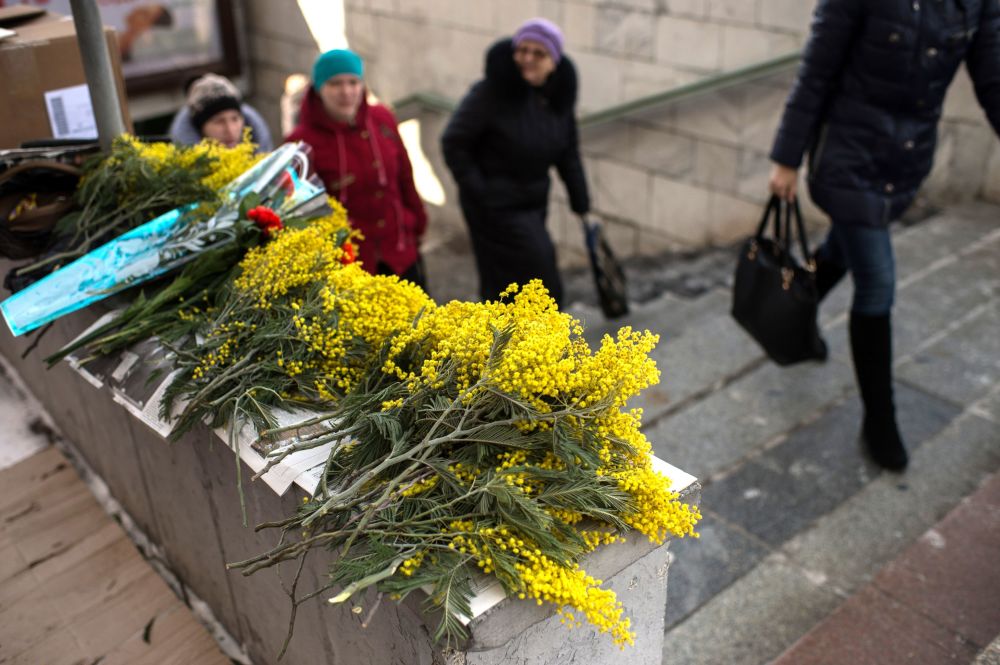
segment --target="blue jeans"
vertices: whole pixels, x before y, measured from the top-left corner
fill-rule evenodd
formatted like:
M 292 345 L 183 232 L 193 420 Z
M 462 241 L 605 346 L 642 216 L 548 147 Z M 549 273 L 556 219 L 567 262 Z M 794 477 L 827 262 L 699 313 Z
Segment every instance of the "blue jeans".
M 816 252 L 819 258 L 846 269 L 851 273 L 854 284 L 854 291 L 851 312 L 867 316 L 880 316 L 889 315 L 894 301 L 895 287 L 895 264 L 889 229 L 885 227 L 875 227 L 857 224 L 835 222 L 822 246 Z

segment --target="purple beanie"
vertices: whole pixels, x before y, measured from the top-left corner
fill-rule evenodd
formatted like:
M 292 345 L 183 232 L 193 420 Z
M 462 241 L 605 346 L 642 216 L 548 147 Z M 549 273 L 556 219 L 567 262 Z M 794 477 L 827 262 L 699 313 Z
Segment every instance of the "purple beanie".
M 530 40 L 538 42 L 544 46 L 555 63 L 561 59 L 563 47 L 563 36 L 559 27 L 549 20 L 542 18 L 535 18 L 527 21 L 521 25 L 515 33 L 512 40 L 515 47 L 519 46 L 523 40 Z

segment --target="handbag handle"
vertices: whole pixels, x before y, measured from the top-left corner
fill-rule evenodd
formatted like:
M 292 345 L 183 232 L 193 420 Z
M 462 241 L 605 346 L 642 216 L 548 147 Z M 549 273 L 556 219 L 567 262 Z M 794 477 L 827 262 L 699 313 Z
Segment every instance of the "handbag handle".
M 804 263 L 810 271 L 814 270 L 814 261 L 808 245 L 808 237 L 806 232 L 799 202 L 796 196 L 785 208 L 785 249 L 789 256 L 791 251 L 792 221 L 792 217 L 794 216 L 796 230 L 798 237 L 800 249 L 802 253 L 802 259 Z
M 781 229 L 781 208 L 782 200 L 776 195 L 772 195 L 766 206 L 761 220 L 755 235 L 756 239 L 760 240 L 763 238 L 767 225 L 773 214 L 774 222 L 774 235 L 776 240 L 780 240 L 782 236 Z

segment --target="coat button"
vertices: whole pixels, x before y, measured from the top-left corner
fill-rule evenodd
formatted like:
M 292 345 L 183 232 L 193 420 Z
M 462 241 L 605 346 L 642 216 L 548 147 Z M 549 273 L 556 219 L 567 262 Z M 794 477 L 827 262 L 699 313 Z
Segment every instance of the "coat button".
M 926 50 L 926 54 L 927 56 L 932 58 L 937 56 L 938 55 L 938 51 L 935 47 L 931 47 Z
M 912 140 L 908 140 L 904 142 L 903 146 L 905 150 L 913 150 L 915 147 L 915 142 Z
M 386 224 L 386 223 L 384 219 L 381 219 L 377 220 L 376 224 L 378 228 L 384 228 Z
M 360 133 L 360 137 L 363 139 L 368 139 L 369 135 L 368 131 L 363 129 Z
M 897 43 L 901 40 L 901 36 L 898 32 L 894 32 L 889 35 L 888 40 L 891 43 Z
M 891 183 L 886 183 L 884 187 L 884 191 L 887 193 L 891 194 L 894 190 L 894 185 Z
M 379 169 L 380 164 L 378 160 L 376 160 L 372 162 L 372 167 L 377 169 L 378 167 Z
M 382 199 L 384 196 L 384 192 L 381 190 L 377 190 L 375 193 L 375 198 L 378 199 Z
M 913 11 L 919 11 L 920 9 L 920 5 L 919 1 L 915 1 L 912 3 L 912 7 Z
M 921 99 L 916 102 L 916 106 L 919 108 L 924 108 L 926 105 L 926 101 L 923 99 Z

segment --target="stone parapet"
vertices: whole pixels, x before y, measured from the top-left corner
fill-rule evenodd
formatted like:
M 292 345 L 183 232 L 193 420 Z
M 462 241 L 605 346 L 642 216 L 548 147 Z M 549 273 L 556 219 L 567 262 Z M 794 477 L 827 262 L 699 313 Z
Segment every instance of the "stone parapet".
M 222 432 L 199 427 L 172 444 L 163 439 L 164 427 L 157 414 L 163 376 L 151 381 L 151 371 L 164 357 L 153 342 L 144 342 L 121 356 L 84 364 L 62 363 L 47 371 L 40 360 L 95 323 L 96 313 L 86 310 L 55 322 L 31 357 L 20 356 L 32 341 L 0 334 L 0 351 L 19 373 L 63 433 L 161 555 L 163 565 L 205 603 L 254 663 L 273 662 L 284 640 L 290 604 L 283 587 L 294 575 L 294 561 L 248 577 L 226 569 L 225 564 L 246 559 L 273 547 L 276 535 L 253 530 L 252 525 L 278 520 L 292 513 L 314 483 L 309 461 L 292 457 L 255 482 L 248 480 L 265 462 L 244 437 L 237 462 Z M 552 664 L 576 659 L 600 665 L 620 662 L 621 653 L 608 636 L 586 627 L 570 631 L 560 626 L 552 606 L 506 597 L 498 585 L 485 578 L 467 622 L 470 639 L 458 649 L 441 649 L 430 637 L 436 623 L 413 594 L 403 603 L 384 602 L 366 627 L 349 604 L 330 606 L 320 597 L 301 605 L 285 663 L 335 662 L 344 664 L 397 663 L 491 665 L 495 663 Z M 658 546 L 633 533 L 624 544 L 600 548 L 582 561 L 583 567 L 617 593 L 637 633 L 637 644 L 627 652 L 633 662 L 654 665 L 661 662 L 668 568 L 672 560 L 666 545 Z M 687 503 L 698 503 L 701 488 L 692 476 L 656 460 Z M 330 560 L 324 553 L 310 555 L 301 579 L 300 593 L 321 586 Z M 241 502 L 236 483 L 236 465 L 241 466 L 249 528 L 241 524 Z M 375 593 L 371 590 L 356 603 L 368 609 L 376 602 Z M 11 268 L 8 262 L 0 262 L 0 271 Z

